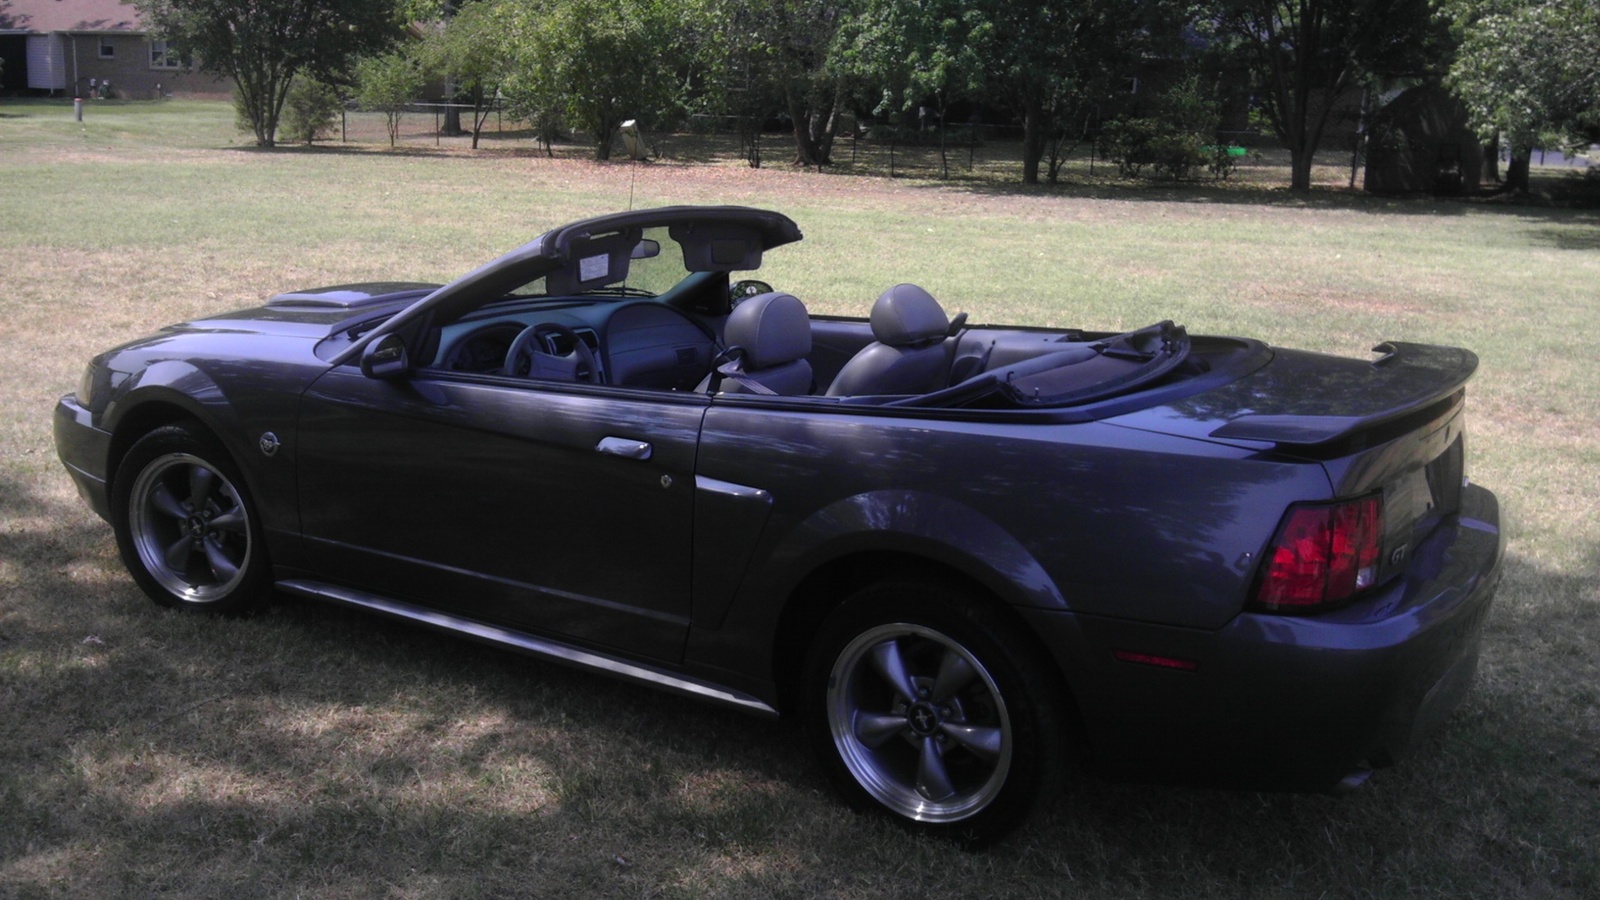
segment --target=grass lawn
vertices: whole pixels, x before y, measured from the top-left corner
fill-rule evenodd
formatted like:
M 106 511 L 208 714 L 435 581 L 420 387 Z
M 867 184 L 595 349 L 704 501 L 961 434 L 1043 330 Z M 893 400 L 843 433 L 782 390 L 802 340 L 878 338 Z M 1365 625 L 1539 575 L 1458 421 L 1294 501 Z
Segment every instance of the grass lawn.
M 747 167 L 709 152 L 642 165 L 587 163 L 578 149 L 548 159 L 517 139 L 490 138 L 481 152 L 422 144 L 255 151 L 234 130 L 227 105 L 92 103 L 80 125 L 67 104 L 0 102 L 0 847 L 0 897 L 70 896 L 1035 896 L 1132 897 L 1600 896 L 1600 392 L 1584 342 L 1600 323 L 1600 220 L 1592 213 L 1495 203 L 1372 198 L 1348 191 L 1334 156 L 1310 198 L 1289 195 L 1286 168 L 1252 162 L 1232 186 L 1137 186 L 1069 172 L 1071 184 L 1026 190 L 981 172 L 947 183 Z M 1479 680 L 1463 707 L 1416 755 L 1343 799 L 1080 782 L 1034 827 L 987 853 L 966 854 L 844 810 L 798 746 L 795 730 L 331 608 L 287 600 L 250 621 L 218 621 L 157 611 L 122 572 L 109 528 L 82 505 L 53 454 L 49 410 L 93 353 L 183 318 L 250 305 L 279 290 L 374 279 L 444 280 L 577 216 L 624 208 L 710 201 L 769 206 L 791 214 L 808 234 L 803 245 L 774 253 L 763 275 L 819 312 L 863 315 L 883 287 L 911 279 L 975 320 L 1121 329 L 1171 317 L 1195 332 L 1252 335 L 1280 344 L 1361 356 L 1384 338 L 1465 345 L 1483 360 L 1469 391 L 1469 475 L 1499 493 L 1509 538 L 1505 578 L 1488 621 Z

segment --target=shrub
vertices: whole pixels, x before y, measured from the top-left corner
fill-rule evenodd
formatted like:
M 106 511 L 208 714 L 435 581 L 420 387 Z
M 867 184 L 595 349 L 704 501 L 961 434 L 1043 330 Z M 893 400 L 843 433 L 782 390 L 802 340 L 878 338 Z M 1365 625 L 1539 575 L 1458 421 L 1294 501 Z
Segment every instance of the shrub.
M 297 77 L 291 85 L 287 95 L 279 129 L 281 139 L 310 144 L 316 139 L 329 137 L 338 121 L 343 107 L 340 97 L 332 86 L 318 80 L 306 77 Z
M 1191 76 L 1173 87 L 1159 100 L 1156 116 L 1119 119 L 1107 124 L 1101 132 L 1102 153 L 1114 162 L 1124 177 L 1139 177 L 1147 168 L 1155 178 L 1186 180 L 1203 169 L 1219 180 L 1232 172 L 1233 163 L 1225 146 L 1219 145 L 1215 136 L 1220 119 L 1216 103 L 1201 86 L 1199 77 Z

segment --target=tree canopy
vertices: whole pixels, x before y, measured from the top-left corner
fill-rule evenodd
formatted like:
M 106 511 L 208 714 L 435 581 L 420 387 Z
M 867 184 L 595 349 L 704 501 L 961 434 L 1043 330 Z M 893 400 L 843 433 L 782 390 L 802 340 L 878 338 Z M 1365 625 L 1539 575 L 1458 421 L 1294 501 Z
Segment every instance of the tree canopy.
M 1321 144 L 1328 122 L 1342 96 L 1356 87 L 1413 74 L 1424 67 L 1429 47 L 1440 29 L 1434 15 L 1434 0 L 1210 0 L 1204 25 L 1233 44 L 1250 71 L 1260 112 L 1291 155 L 1291 188 L 1309 191 L 1312 158 Z
M 341 78 L 354 58 L 386 47 L 400 35 L 400 21 L 390 0 L 134 0 L 134 5 L 177 52 L 196 60 L 197 68 L 230 78 L 236 83 L 240 117 L 252 127 L 258 146 L 274 146 L 277 122 L 294 75 L 303 72 L 326 81 Z
M 583 129 L 593 141 L 597 160 L 608 159 L 620 124 L 629 119 L 651 120 L 669 108 L 675 100 L 673 69 L 663 49 L 670 47 L 668 8 L 663 0 L 547 0 L 540 2 L 497 0 L 499 17 L 509 48 L 509 65 L 500 86 L 512 110 L 536 122 L 558 116 L 570 125 Z
M 1591 0 L 1459 0 L 1448 7 L 1460 32 L 1460 45 L 1450 69 L 1450 83 L 1484 136 L 1498 135 L 1510 147 L 1512 160 L 1507 176 L 1507 189 L 1524 192 L 1528 187 L 1528 168 L 1532 150 L 1541 144 L 1567 148 L 1600 139 L 1600 7 Z
M 632 117 L 650 128 L 678 125 L 690 114 L 734 119 L 752 165 L 760 165 L 763 127 L 781 119 L 792 132 L 795 164 L 826 166 L 841 120 L 849 113 L 937 127 L 943 160 L 944 124 L 952 107 L 1022 131 L 1022 181 L 1055 180 L 1067 146 L 1121 118 L 1150 117 L 1151 101 L 1128 90 L 1154 67 L 1166 85 L 1184 84 L 1196 110 L 1216 104 L 1220 73 L 1228 73 L 1237 96 L 1250 95 L 1253 114 L 1291 154 L 1291 187 L 1310 189 L 1312 159 L 1341 114 L 1362 106 L 1361 98 L 1445 75 L 1486 138 L 1504 138 L 1523 162 L 1535 143 L 1581 143 L 1600 137 L 1600 9 L 1595 0 L 1063 0 L 1046 4 L 1007 0 L 133 0 L 176 50 L 236 82 L 241 116 L 262 146 L 271 145 L 286 91 L 297 72 L 336 82 L 347 80 L 354 59 L 378 57 L 409 20 L 423 37 L 407 55 L 473 105 L 474 141 L 493 100 L 530 122 L 546 140 L 563 131 L 581 131 L 593 141 L 596 158 L 608 158 L 620 123 Z M 1217 136 L 1197 134 L 1200 146 L 1215 146 Z M 377 63 L 366 64 L 367 81 L 378 79 Z

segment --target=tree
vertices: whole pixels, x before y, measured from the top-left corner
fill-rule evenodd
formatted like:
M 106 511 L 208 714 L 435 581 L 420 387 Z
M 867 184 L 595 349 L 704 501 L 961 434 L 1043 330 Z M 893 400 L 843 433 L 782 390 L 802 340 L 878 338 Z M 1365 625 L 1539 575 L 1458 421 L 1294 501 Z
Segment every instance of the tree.
M 838 65 L 858 79 L 883 86 L 883 102 L 877 111 L 892 109 L 905 113 L 931 99 L 938 126 L 942 177 L 950 177 L 945 139 L 945 119 L 950 103 L 981 97 L 986 83 L 987 65 L 993 55 L 994 24 L 987 14 L 989 7 L 961 0 L 867 0 L 864 10 L 840 29 Z
M 999 0 L 990 7 L 994 30 L 988 80 L 991 97 L 1014 108 L 1023 122 L 1023 184 L 1036 184 L 1047 150 L 1056 150 L 1073 122 L 1083 121 L 1143 55 L 1156 48 L 1158 39 L 1176 30 L 1182 22 L 1167 0 L 1078 0 L 1040 5 L 1019 0 Z M 1053 151 L 1047 177 L 1055 181 L 1061 158 Z
M 832 144 L 847 94 L 847 79 L 836 64 L 837 38 L 842 24 L 852 17 L 862 0 L 699 0 L 685 18 L 695 21 L 688 32 L 711 38 L 696 46 L 695 76 L 688 84 L 707 102 L 723 101 L 745 123 L 758 123 L 781 113 L 790 119 L 795 140 L 795 165 L 820 166 L 830 163 Z
M 242 119 L 250 124 L 258 146 L 273 147 L 278 120 L 294 75 L 304 72 L 327 82 L 339 78 L 352 58 L 386 48 L 399 34 L 399 23 L 390 0 L 133 0 L 147 21 L 182 56 L 195 58 L 198 68 L 234 80 Z
M 596 160 L 609 160 L 617 130 L 626 119 L 651 120 L 664 112 L 675 100 L 677 83 L 665 49 L 671 47 L 669 9 L 663 0 L 551 0 L 539 3 L 498 0 L 496 14 L 509 42 L 511 62 L 501 87 L 514 111 L 533 122 L 546 121 L 557 112 L 568 124 L 585 130 L 594 142 Z
M 681 69 L 679 78 L 685 89 L 683 100 L 687 109 L 718 117 L 733 118 L 744 155 L 752 168 L 762 165 L 761 137 L 764 124 L 785 108 L 785 81 L 781 75 L 776 47 L 764 32 L 771 16 L 765 2 L 731 2 L 727 0 L 684 0 L 681 24 L 676 35 L 682 49 L 677 55 Z
M 359 60 L 356 67 L 356 100 L 364 109 L 385 112 L 387 135 L 392 149 L 396 144 L 403 114 L 423 89 L 424 81 L 420 66 L 413 56 L 401 50 L 397 50 Z
M 513 58 L 494 4 L 486 2 L 471 2 L 450 14 L 441 27 L 426 36 L 419 51 L 426 69 L 440 74 L 472 103 L 471 147 L 478 149 L 482 129 L 492 108 L 490 103 L 497 94 L 502 77 L 510 66 Z M 447 121 L 446 132 L 451 130 Z
M 1497 133 L 1512 151 L 1503 189 L 1519 193 L 1527 192 L 1532 149 L 1547 144 L 1569 147 L 1591 143 L 1600 129 L 1600 8 L 1591 0 L 1459 0 L 1449 6 L 1462 38 L 1448 80 L 1484 137 Z
M 1203 14 L 1203 22 L 1217 35 L 1232 40 L 1251 71 L 1260 111 L 1291 156 L 1291 189 L 1309 192 L 1312 161 L 1334 109 L 1350 89 L 1369 79 L 1379 81 L 1414 72 L 1422 66 L 1439 28 L 1433 14 L 1433 0 L 1212 0 Z

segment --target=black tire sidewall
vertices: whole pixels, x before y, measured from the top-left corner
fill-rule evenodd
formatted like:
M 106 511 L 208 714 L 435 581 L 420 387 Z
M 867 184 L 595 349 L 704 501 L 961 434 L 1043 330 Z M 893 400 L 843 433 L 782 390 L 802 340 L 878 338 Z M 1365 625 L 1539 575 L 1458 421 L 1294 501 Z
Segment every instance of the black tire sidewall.
M 182 422 L 157 428 L 136 441 L 118 465 L 112 487 L 110 502 L 111 521 L 122 561 L 137 585 L 158 605 L 169 608 L 195 610 L 216 614 L 240 614 L 254 610 L 265 600 L 270 590 L 269 570 L 259 515 L 240 472 L 231 457 L 205 429 L 196 423 Z M 224 596 L 204 602 L 189 601 L 171 592 L 150 573 L 140 555 L 132 531 L 132 491 L 142 472 L 154 462 L 171 454 L 189 454 L 199 459 L 229 482 L 238 496 L 246 516 L 250 551 L 238 583 Z
M 807 656 L 800 707 L 807 740 L 831 782 L 853 807 L 882 813 L 911 830 L 954 838 L 970 846 L 987 845 L 1021 825 L 1059 789 L 1064 773 L 1072 768 L 1064 737 L 1064 717 L 1058 684 L 1032 635 L 1015 625 L 986 601 L 946 585 L 915 579 L 896 579 L 872 584 L 857 592 L 825 619 Z M 869 629 L 892 623 L 919 625 L 941 633 L 971 653 L 989 673 L 1005 703 L 1012 730 L 1012 756 L 1004 785 L 992 802 L 969 817 L 954 822 L 936 823 L 912 820 L 884 806 L 861 785 L 840 756 L 828 721 L 827 696 L 834 663 L 849 643 Z

